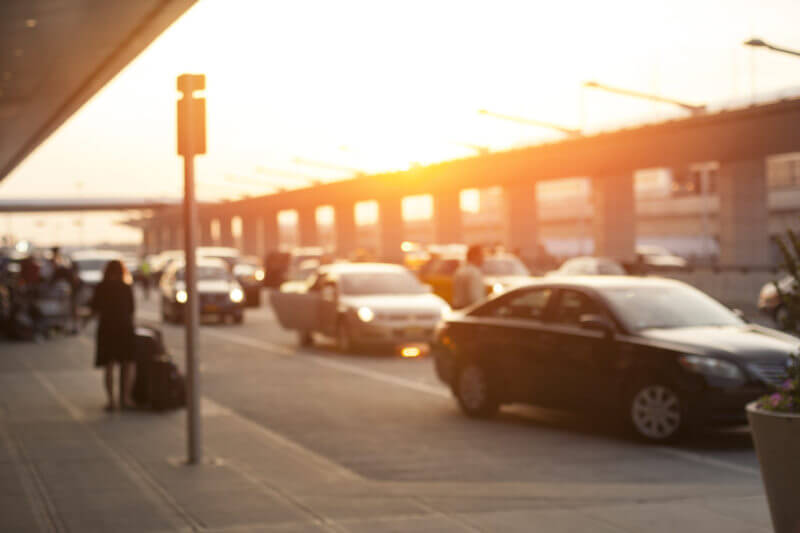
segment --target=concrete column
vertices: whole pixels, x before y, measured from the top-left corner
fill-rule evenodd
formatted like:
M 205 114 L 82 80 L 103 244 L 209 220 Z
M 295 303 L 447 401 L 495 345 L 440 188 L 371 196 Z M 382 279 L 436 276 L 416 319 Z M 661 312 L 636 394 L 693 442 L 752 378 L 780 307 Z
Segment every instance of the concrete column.
M 334 206 L 334 216 L 335 238 L 336 256 L 346 258 L 357 248 L 357 230 L 355 220 L 355 207 L 354 203 L 346 203 Z
M 463 233 L 462 216 L 460 204 L 460 191 L 458 190 L 440 192 L 434 195 L 434 210 L 435 242 L 440 244 L 459 243 L 464 242 Z
M 141 245 L 142 253 L 147 254 L 153 253 L 155 249 L 153 240 L 155 232 L 152 231 L 152 229 L 142 227 L 142 243 Z
M 298 226 L 299 242 L 300 246 L 316 246 L 319 244 L 317 223 L 316 218 L 316 207 L 306 207 L 297 210 L 298 216 Z
M 379 201 L 380 246 L 382 260 L 389 262 L 398 263 L 402 262 L 403 256 L 401 246 L 404 236 L 404 224 L 402 214 L 402 203 L 401 199 L 398 195 L 397 197 L 386 198 Z
M 537 249 L 539 243 L 538 230 L 538 211 L 535 182 L 510 185 L 504 188 L 506 219 L 507 245 L 510 250 L 516 254 L 527 263 L 535 262 Z
M 720 165 L 718 188 L 719 198 L 719 220 L 720 264 L 734 266 L 766 266 L 770 264 L 770 245 L 768 221 L 766 170 L 765 159 L 725 162 Z
M 200 230 L 198 242 L 199 242 L 201 246 L 211 246 L 214 244 L 211 229 L 212 217 L 199 217 Z
M 627 174 L 607 176 L 599 176 L 592 179 L 592 188 L 594 215 L 593 217 L 594 255 L 608 257 L 624 263 L 631 263 L 635 262 L 636 224 L 634 182 L 633 172 Z
M 242 235 L 241 239 L 242 243 L 242 252 L 248 255 L 252 255 L 256 254 L 258 250 L 257 239 L 257 229 L 256 225 L 257 221 L 256 217 L 252 215 L 242 216 Z
M 232 217 L 228 215 L 224 215 L 219 217 L 220 229 L 220 245 L 227 247 L 234 247 L 234 240 L 231 225 L 231 221 Z
M 268 254 L 268 253 L 279 250 L 279 232 L 277 218 L 277 211 L 267 211 L 262 212 L 262 219 L 263 227 L 262 231 L 264 252 Z

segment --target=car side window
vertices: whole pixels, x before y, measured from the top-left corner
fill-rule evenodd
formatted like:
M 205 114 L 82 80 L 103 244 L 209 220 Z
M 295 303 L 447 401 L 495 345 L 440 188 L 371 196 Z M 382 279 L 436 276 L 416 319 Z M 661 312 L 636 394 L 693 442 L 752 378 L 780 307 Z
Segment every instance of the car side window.
M 527 290 L 519 294 L 510 295 L 498 302 L 485 316 L 489 316 L 497 318 L 513 318 L 518 319 L 541 320 L 543 317 L 552 292 L 549 288 Z
M 590 314 L 605 315 L 605 313 L 600 305 L 586 295 L 580 292 L 572 290 L 562 290 L 561 294 L 553 316 L 553 322 L 559 324 L 579 326 L 581 315 Z
M 327 280 L 326 276 L 322 274 L 316 274 L 314 279 L 309 288 L 309 292 L 316 292 L 320 291 L 323 285 Z

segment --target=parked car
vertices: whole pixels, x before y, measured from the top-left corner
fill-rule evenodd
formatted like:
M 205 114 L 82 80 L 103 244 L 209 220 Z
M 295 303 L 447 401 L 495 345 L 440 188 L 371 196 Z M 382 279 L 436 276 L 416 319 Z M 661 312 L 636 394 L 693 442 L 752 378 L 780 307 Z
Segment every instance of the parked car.
M 800 340 L 775 330 L 745 323 L 739 316 L 712 298 L 682 282 L 657 278 L 595 276 L 543 280 L 514 290 L 445 320 L 437 330 L 434 352 L 438 376 L 451 387 L 463 411 L 470 416 L 491 416 L 504 404 L 523 402 L 551 408 L 609 412 L 624 420 L 637 436 L 650 441 L 667 441 L 678 437 L 684 430 L 706 424 L 737 424 L 746 422 L 744 406 L 780 383 L 790 354 L 800 346 Z
M 673 253 L 664 247 L 653 245 L 636 245 L 637 263 L 645 268 L 648 272 L 684 270 L 688 267 L 688 262 L 683 258 Z
M 304 289 L 293 292 L 276 291 L 270 294 L 271 303 L 281 325 L 285 328 L 297 331 L 301 345 L 312 344 L 314 332 L 336 339 L 339 350 L 347 352 L 364 345 L 377 345 L 401 347 L 411 344 L 427 345 L 432 339 L 435 327 L 441 318 L 449 312 L 449 307 L 442 299 L 435 295 L 403 266 L 375 263 L 337 263 L 322 266 L 307 281 Z
M 232 247 L 212 246 L 202 246 L 196 248 L 196 256 L 199 257 L 223 259 L 231 270 L 241 259 L 241 253 L 237 249 Z
M 776 324 L 782 330 L 787 318 L 787 311 L 782 301 L 778 291 L 779 288 L 782 293 L 787 294 L 794 293 L 796 289 L 795 279 L 791 276 L 786 276 L 778 281 L 778 289 L 773 281 L 764 285 L 760 291 L 757 304 L 760 311 L 768 315 Z
M 283 283 L 288 280 L 298 280 L 298 275 L 297 270 L 303 262 L 313 258 L 322 263 L 325 255 L 324 249 L 320 247 L 298 247 L 289 252 L 283 252 L 275 251 L 268 253 L 264 264 L 265 270 L 265 276 L 264 285 L 269 288 L 273 288 L 277 289 Z
M 224 261 L 216 258 L 197 258 L 197 285 L 199 296 L 199 310 L 201 317 L 216 316 L 221 321 L 231 318 L 236 324 L 244 321 L 244 292 L 241 286 L 235 279 Z M 160 286 L 162 319 L 166 322 L 179 322 L 183 321 L 185 306 L 188 296 L 186 291 L 184 261 L 173 261 L 161 277 Z
M 254 257 L 242 257 L 234 263 L 232 273 L 243 289 L 245 294 L 245 303 L 247 307 L 260 307 L 261 295 L 265 273 L 258 259 Z
M 102 280 L 105 268 L 108 262 L 112 260 L 122 260 L 123 256 L 118 252 L 106 250 L 81 250 L 71 254 L 70 259 L 77 269 L 78 276 L 81 282 L 78 297 L 78 301 L 79 305 L 87 305 L 92 295 L 97 284 Z
M 551 271 L 546 274 L 548 276 L 576 276 L 599 275 L 625 275 L 626 271 L 620 264 L 612 259 L 603 257 L 580 256 L 566 260 L 557 270 Z

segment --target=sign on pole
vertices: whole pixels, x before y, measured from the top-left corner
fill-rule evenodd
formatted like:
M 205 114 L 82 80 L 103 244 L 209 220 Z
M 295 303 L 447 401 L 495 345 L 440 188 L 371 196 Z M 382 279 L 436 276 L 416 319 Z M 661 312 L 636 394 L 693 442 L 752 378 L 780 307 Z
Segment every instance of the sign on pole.
M 188 464 L 196 464 L 202 461 L 201 436 L 199 362 L 197 356 L 199 314 L 196 269 L 196 241 L 197 209 L 195 195 L 194 172 L 194 156 L 206 152 L 205 116 L 205 98 L 194 98 L 194 92 L 205 90 L 205 75 L 183 74 L 177 78 L 178 90 L 183 93 L 182 97 L 177 103 L 177 142 L 178 154 L 184 157 L 184 205 L 185 279 L 187 298 L 185 305 L 186 337 L 186 355 Z

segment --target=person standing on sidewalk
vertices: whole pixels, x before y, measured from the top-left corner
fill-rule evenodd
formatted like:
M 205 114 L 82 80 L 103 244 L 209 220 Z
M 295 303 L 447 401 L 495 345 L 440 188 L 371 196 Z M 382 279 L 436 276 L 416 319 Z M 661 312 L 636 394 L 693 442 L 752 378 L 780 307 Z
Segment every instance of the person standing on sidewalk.
M 106 266 L 102 280 L 96 287 L 90 303 L 91 312 L 98 317 L 99 323 L 97 329 L 95 367 L 104 367 L 104 380 L 108 401 L 105 410 L 112 410 L 116 408 L 114 397 L 113 378 L 114 366 L 118 365 L 120 369 L 120 403 L 122 407 L 131 407 L 135 405 L 132 396 L 135 369 L 133 360 L 134 350 L 134 300 L 130 275 L 121 261 L 112 259 Z
M 486 290 L 481 267 L 484 261 L 484 255 L 482 247 L 474 245 L 467 250 L 466 261 L 458 269 L 454 274 L 453 285 L 453 308 L 458 309 L 466 307 L 486 298 Z

